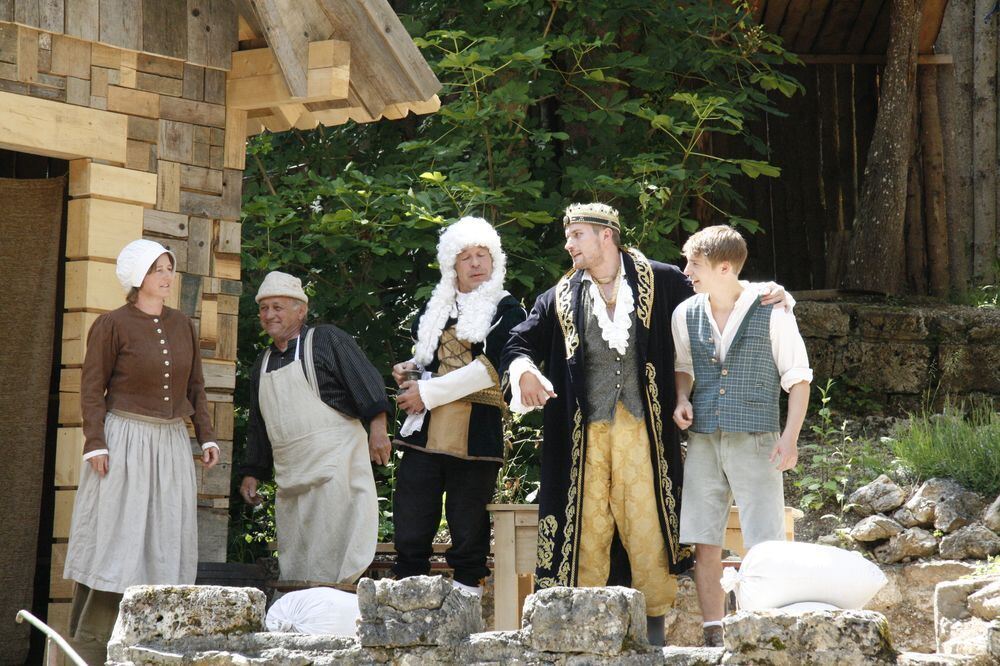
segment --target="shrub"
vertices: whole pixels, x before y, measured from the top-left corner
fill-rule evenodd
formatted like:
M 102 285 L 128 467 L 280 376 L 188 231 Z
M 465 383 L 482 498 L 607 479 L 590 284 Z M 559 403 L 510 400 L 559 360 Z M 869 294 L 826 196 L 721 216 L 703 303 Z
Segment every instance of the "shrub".
M 964 406 L 946 405 L 943 413 L 915 415 L 897 429 L 889 439 L 896 456 L 919 478 L 947 477 L 974 491 L 993 496 L 1000 494 L 1000 415 L 988 400 L 974 403 L 967 411 Z

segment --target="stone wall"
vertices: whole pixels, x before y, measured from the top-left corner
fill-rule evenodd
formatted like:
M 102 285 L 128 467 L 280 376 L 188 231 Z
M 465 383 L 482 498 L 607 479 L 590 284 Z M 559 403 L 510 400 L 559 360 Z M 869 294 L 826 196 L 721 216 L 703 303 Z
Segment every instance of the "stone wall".
M 936 390 L 939 397 L 949 394 L 961 398 L 983 394 L 1000 399 L 1000 310 L 955 306 L 915 306 L 893 305 L 883 301 L 820 302 L 803 300 L 794 308 L 799 327 L 805 340 L 817 379 L 834 378 L 844 384 L 870 388 L 870 397 L 895 409 L 913 409 L 919 406 L 926 392 Z
M 779 611 L 740 612 L 724 620 L 725 644 L 723 648 L 653 647 L 647 643 L 644 599 L 641 593 L 625 588 L 548 588 L 528 597 L 520 631 L 481 632 L 478 598 L 437 577 L 415 577 L 400 581 L 362 579 L 358 590 L 360 615 L 357 638 L 264 633 L 264 594 L 248 588 L 177 586 L 143 586 L 128 589 L 108 652 L 111 666 L 166 664 L 270 666 L 336 664 L 397 664 L 401 666 L 447 664 L 520 664 L 575 665 L 604 664 L 702 666 L 721 664 L 825 664 L 841 666 L 897 663 L 897 654 L 890 641 L 889 625 L 882 614 L 870 611 L 825 611 L 795 614 Z

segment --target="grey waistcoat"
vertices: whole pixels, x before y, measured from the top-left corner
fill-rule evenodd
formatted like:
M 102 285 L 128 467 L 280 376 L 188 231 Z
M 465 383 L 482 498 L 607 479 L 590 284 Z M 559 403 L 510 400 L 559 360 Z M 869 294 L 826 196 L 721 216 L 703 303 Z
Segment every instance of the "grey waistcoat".
M 638 419 L 645 418 L 635 347 L 637 323 L 635 313 L 631 313 L 630 339 L 624 355 L 610 348 L 602 336 L 599 323 L 592 311 L 594 307 L 604 307 L 604 303 L 593 304 L 589 294 L 589 288 L 585 286 L 580 300 L 584 309 L 583 338 L 586 379 L 586 397 L 585 401 L 587 422 L 612 421 L 617 402 L 621 401 L 630 414 Z
M 769 333 L 772 306 L 762 306 L 757 300 L 743 320 L 727 353 L 725 362 L 720 363 L 716 355 L 707 296 L 699 293 L 694 304 L 686 310 L 686 322 L 690 340 L 695 378 L 691 399 L 694 415 L 691 431 L 710 434 L 716 431 L 757 433 L 780 431 L 779 400 L 781 387 L 779 374 L 773 358 Z

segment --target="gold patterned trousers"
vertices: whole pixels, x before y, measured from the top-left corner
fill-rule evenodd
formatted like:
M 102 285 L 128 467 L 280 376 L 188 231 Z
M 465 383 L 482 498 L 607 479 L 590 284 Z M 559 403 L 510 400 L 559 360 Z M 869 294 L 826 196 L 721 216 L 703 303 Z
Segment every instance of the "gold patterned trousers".
M 599 421 L 588 425 L 584 493 L 582 505 L 578 582 L 580 586 L 606 586 L 610 568 L 610 549 L 616 526 L 629 557 L 634 588 L 642 592 L 646 598 L 647 615 L 655 617 L 664 615 L 674 602 L 677 590 L 676 578 L 669 573 L 666 548 L 657 512 L 648 438 L 644 421 L 634 418 L 619 401 L 613 422 Z

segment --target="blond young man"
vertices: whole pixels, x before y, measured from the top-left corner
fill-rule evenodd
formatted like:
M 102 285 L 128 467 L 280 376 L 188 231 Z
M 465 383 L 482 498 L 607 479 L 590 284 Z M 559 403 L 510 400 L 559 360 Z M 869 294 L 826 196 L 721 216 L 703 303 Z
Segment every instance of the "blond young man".
M 721 586 L 721 551 L 728 514 L 734 497 L 739 508 L 744 543 L 747 548 L 766 540 L 784 540 L 782 473 L 797 463 L 797 442 L 806 412 L 812 372 L 793 314 L 783 308 L 760 304 L 757 294 L 740 282 L 739 275 L 747 256 L 746 242 L 733 228 L 721 225 L 703 229 L 692 236 L 682 248 L 687 261 L 685 272 L 697 294 L 677 307 L 672 316 L 677 403 L 672 418 L 679 428 L 688 430 L 680 526 L 680 541 L 695 545 L 695 577 L 703 619 L 706 645 L 721 645 L 724 596 Z M 789 394 L 785 429 L 780 428 L 779 401 L 781 388 Z

